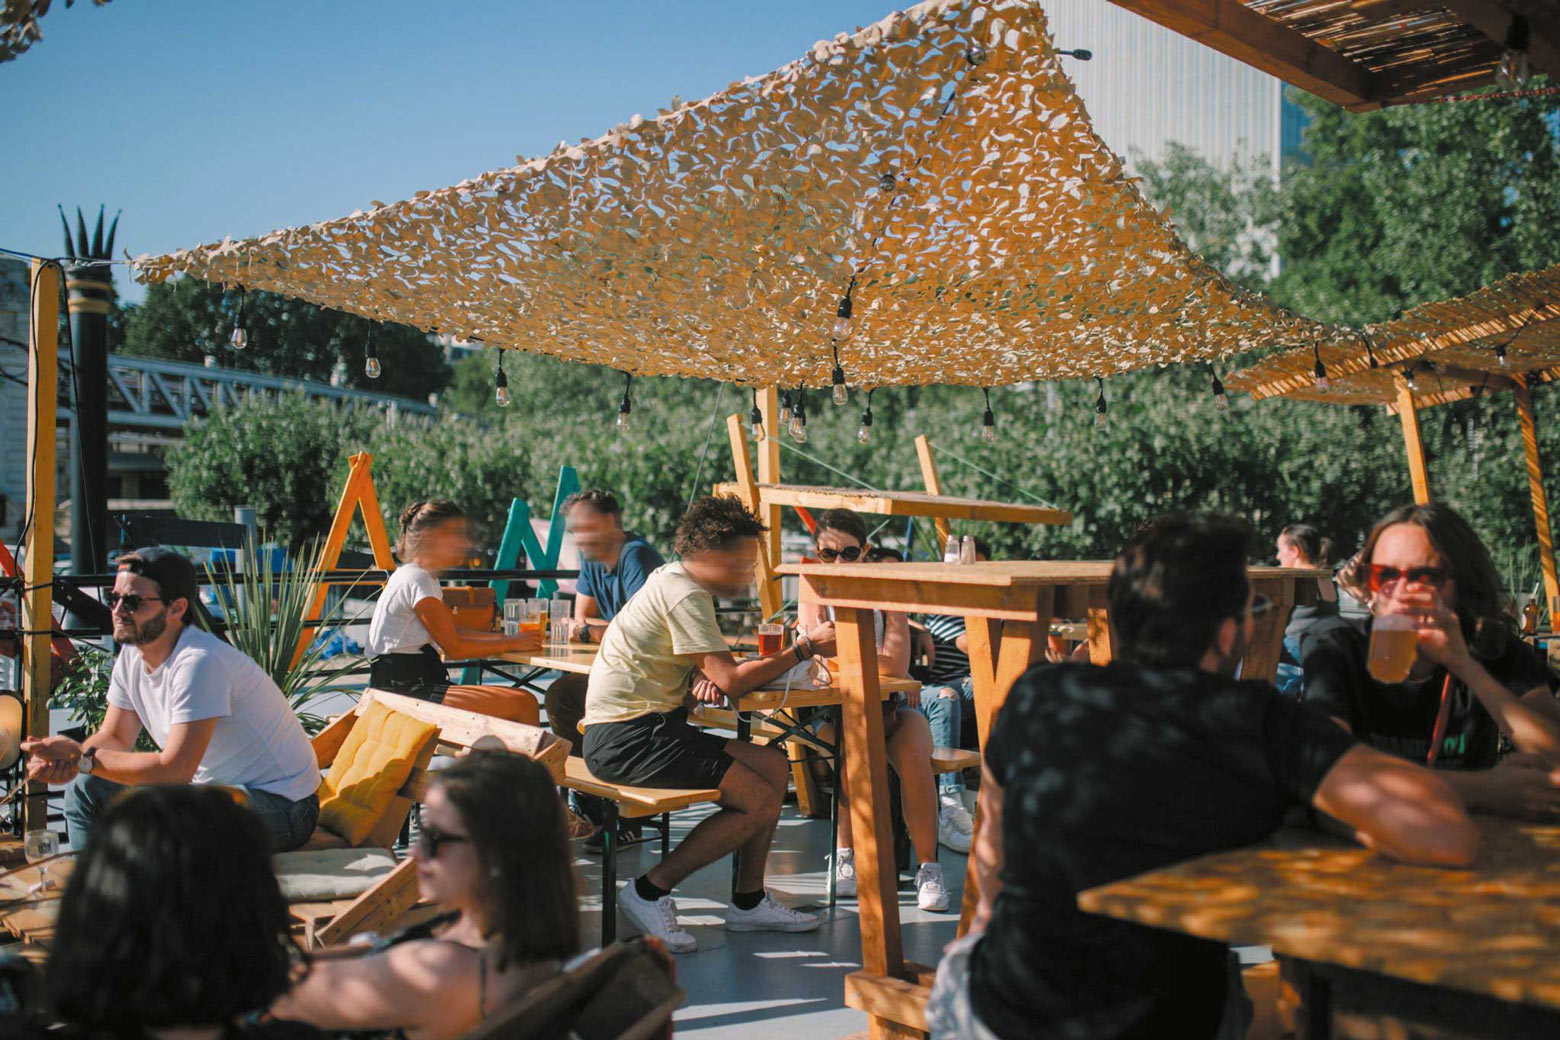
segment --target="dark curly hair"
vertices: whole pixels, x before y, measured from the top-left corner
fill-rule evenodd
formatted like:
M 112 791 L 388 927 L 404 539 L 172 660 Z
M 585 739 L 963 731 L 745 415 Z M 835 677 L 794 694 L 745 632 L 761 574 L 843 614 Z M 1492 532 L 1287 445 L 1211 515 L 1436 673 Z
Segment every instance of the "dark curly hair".
M 676 531 L 674 549 L 677 555 L 685 558 L 697 552 L 730 548 L 740 539 L 761 537 L 768 528 L 734 496 L 706 496 L 695 502 L 685 514 Z
M 523 756 L 497 750 L 474 750 L 432 777 L 459 813 L 479 862 L 485 920 L 500 942 L 501 966 L 569 959 L 580 951 L 578 893 L 568 845 L 563 805 L 549 772 L 540 764 Z
M 224 1026 L 249 1013 L 267 1008 L 286 990 L 303 954 L 290 938 L 288 911 L 272 869 L 268 838 L 257 815 L 237 805 L 230 793 L 212 787 L 180 786 L 132 788 L 110 806 L 95 828 L 65 888 L 46 976 L 49 1001 L 57 1014 L 71 1025 L 131 1033 L 162 1027 Z

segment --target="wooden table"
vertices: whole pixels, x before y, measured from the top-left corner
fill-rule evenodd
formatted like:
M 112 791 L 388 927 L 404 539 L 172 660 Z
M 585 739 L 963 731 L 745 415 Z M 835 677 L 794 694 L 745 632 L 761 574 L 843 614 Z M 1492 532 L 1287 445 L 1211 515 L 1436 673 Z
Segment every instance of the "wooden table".
M 1501 1038 L 1560 1036 L 1560 827 L 1479 817 L 1484 843 L 1476 866 L 1462 871 L 1403 866 L 1318 831 L 1285 831 L 1259 846 L 1200 858 L 1081 893 L 1077 902 L 1086 911 L 1237 945 L 1266 945 L 1297 962 L 1307 1040 L 1332 1036 L 1334 1025 L 1374 1023 L 1371 1035 L 1400 1036 L 1405 1025 L 1447 1030 L 1436 1035 Z
M 40 880 L 39 867 L 28 865 L 0 878 L 0 901 L 22 900 L 0 909 L 0 927 L 29 946 L 45 951 L 54 933 L 60 897 L 76 860 L 68 855 L 47 863 L 50 888 L 29 898 L 29 888 Z
M 878 678 L 868 664 L 877 658 L 870 611 L 880 609 L 965 616 L 980 746 L 985 748 L 993 720 L 1009 688 L 1033 662 L 1043 659 L 1052 617 L 1087 618 L 1091 660 L 1104 664 L 1112 658 L 1105 591 L 1113 565 L 1112 561 L 1017 561 L 973 564 L 794 564 L 780 567 L 781 573 L 798 575 L 809 598 L 834 608 L 840 658 L 837 680 L 847 691 L 843 709 L 844 749 L 855 792 L 850 804 L 855 840 L 864 970 L 847 977 L 846 1002 L 869 1013 L 872 1037 L 918 1036 L 924 1029 L 924 1004 L 933 969 L 903 961 L 887 793 L 887 768 Z M 1242 667 L 1245 676 L 1273 679 L 1281 653 L 1283 630 L 1291 605 L 1313 602 L 1324 571 L 1253 567 L 1249 573 L 1255 591 L 1272 599 L 1275 607 L 1257 621 L 1257 635 Z M 965 932 L 978 900 L 973 863 L 967 873 L 959 931 Z
M 757 484 L 755 488 L 761 507 L 786 506 L 811 510 L 846 509 L 859 513 L 882 516 L 1066 525 L 1072 523 L 1072 514 L 1067 511 L 1023 503 L 1011 503 L 936 494 L 920 491 L 894 491 L 773 484 Z M 742 495 L 741 483 L 722 483 L 713 487 L 716 495 Z

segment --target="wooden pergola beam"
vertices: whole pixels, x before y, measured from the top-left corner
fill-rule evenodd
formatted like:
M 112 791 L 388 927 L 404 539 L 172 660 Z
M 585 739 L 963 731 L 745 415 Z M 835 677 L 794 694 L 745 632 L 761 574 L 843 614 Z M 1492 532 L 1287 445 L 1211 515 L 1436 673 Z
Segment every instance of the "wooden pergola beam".
M 1509 0 L 1437 0 L 1438 5 L 1449 9 L 1461 19 L 1500 45 L 1504 46 L 1514 22 L 1519 15 L 1527 21 L 1529 33 L 1527 48 L 1528 60 L 1532 70 L 1560 78 L 1560 21 L 1554 6 Z
M 1415 502 L 1419 504 L 1428 504 L 1431 499 L 1429 487 L 1427 465 L 1413 392 L 1404 378 L 1398 377 L 1398 411 L 1403 431 Z
M 26 706 L 26 735 L 30 738 L 43 738 L 50 734 L 49 702 L 52 678 L 51 640 L 54 621 L 52 608 L 55 517 L 55 486 L 58 359 L 57 346 L 61 268 L 57 261 L 32 260 L 31 273 L 31 348 L 28 353 L 27 477 L 26 498 L 29 515 L 22 572 L 25 582 L 22 598 L 23 689 Z M 29 781 L 23 807 L 24 829 L 47 829 L 47 786 L 39 781 Z
M 1540 564 L 1551 628 L 1560 614 L 1560 578 L 1557 573 L 1552 530 L 1543 479 L 1542 461 L 1539 453 L 1535 413 L 1531 390 L 1525 383 L 1520 383 L 1515 390 L 1531 500 L 1540 555 Z
M 1282 24 L 1252 10 L 1237 0 L 1111 0 L 1111 2 L 1336 104 L 1356 110 L 1380 107 L 1382 102 L 1373 73 Z

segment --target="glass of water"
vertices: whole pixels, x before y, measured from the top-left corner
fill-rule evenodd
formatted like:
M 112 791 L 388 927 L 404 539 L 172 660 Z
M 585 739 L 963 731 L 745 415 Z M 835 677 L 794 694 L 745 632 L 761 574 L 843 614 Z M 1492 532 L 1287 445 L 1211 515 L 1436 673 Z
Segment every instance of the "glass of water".
M 38 890 L 43 891 L 49 887 L 48 864 L 59 852 L 59 837 L 55 832 L 40 829 L 26 832 L 24 840 L 24 853 L 26 861 L 38 866 L 40 880 Z
M 572 614 L 569 602 L 563 599 L 551 599 L 549 606 L 549 641 L 552 645 L 561 646 L 567 644 L 572 622 Z

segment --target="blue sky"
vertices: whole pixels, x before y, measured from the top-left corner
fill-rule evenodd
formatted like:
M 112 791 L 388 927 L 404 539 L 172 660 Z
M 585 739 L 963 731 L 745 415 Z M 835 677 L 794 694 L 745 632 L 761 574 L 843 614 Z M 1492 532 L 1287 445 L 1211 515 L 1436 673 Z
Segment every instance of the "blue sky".
M 816 40 L 875 21 L 895 8 L 894 0 L 624 0 L 409 2 L 405 0 L 118 0 L 101 9 L 84 0 L 68 9 L 58 2 L 40 23 L 44 39 L 0 69 L 0 177 L 6 201 L 0 208 L 0 246 L 55 256 L 63 245 L 55 205 L 123 208 L 116 252 L 151 253 L 326 219 L 451 183 L 601 132 L 637 113 L 652 114 L 675 94 L 691 101 L 800 57 Z M 141 297 L 118 267 L 120 291 Z

